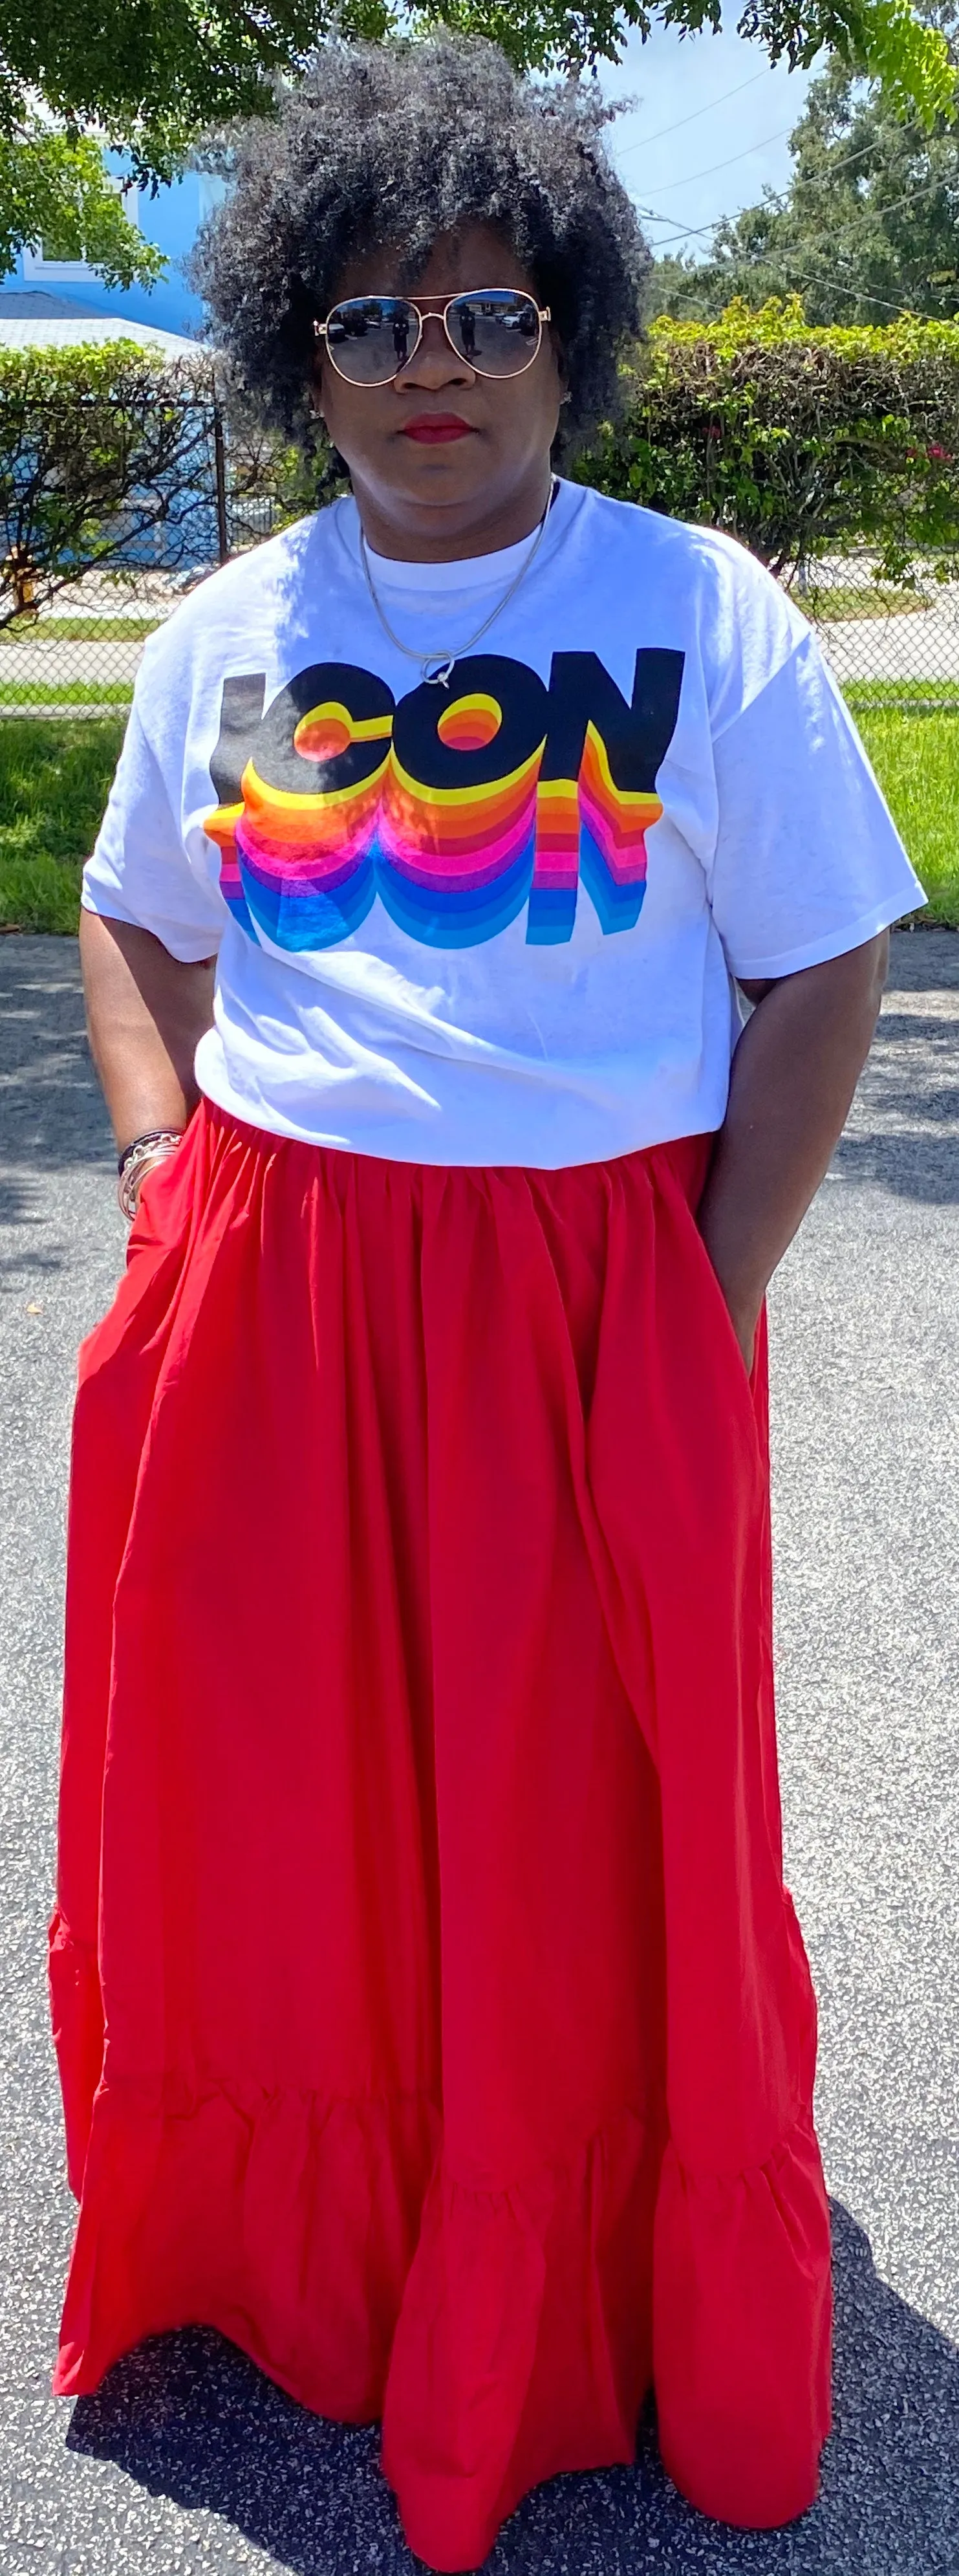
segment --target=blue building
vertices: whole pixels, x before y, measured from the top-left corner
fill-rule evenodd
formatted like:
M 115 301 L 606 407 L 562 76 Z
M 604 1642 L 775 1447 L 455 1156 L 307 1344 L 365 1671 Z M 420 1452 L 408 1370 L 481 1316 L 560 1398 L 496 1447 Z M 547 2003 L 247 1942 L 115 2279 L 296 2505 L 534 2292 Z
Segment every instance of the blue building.
M 0 279 L 0 308 L 5 319 L 54 316 L 69 320 L 73 315 L 104 319 L 118 317 L 159 330 L 192 337 L 198 333 L 203 319 L 203 306 L 187 285 L 182 266 L 203 220 L 223 194 L 223 182 L 191 170 L 155 196 L 128 187 L 123 193 L 126 214 L 161 251 L 167 262 L 166 272 L 152 289 L 107 287 L 83 262 L 47 258 L 42 247 L 20 253 L 14 270 Z M 112 155 L 109 164 L 120 175 L 121 163 Z

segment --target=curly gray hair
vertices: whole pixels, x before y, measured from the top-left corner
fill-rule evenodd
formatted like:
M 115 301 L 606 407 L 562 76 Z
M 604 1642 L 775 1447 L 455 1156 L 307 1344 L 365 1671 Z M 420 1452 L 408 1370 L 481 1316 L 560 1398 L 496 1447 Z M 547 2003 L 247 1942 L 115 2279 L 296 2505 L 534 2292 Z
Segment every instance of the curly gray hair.
M 382 243 L 401 246 L 404 283 L 412 283 L 438 237 L 474 221 L 489 225 L 507 241 L 554 317 L 570 399 L 563 409 L 556 457 L 567 461 L 617 409 L 618 352 L 640 327 L 640 288 L 651 259 L 634 210 L 602 147 L 603 109 L 581 84 L 549 87 L 516 76 L 499 49 L 487 41 L 442 35 L 421 43 L 327 44 L 316 53 L 300 84 L 279 95 L 277 120 L 249 122 L 236 143 L 232 193 L 202 233 L 192 269 L 239 390 L 269 423 L 295 435 L 304 428 L 315 347 L 313 320 L 326 316 L 349 259 Z

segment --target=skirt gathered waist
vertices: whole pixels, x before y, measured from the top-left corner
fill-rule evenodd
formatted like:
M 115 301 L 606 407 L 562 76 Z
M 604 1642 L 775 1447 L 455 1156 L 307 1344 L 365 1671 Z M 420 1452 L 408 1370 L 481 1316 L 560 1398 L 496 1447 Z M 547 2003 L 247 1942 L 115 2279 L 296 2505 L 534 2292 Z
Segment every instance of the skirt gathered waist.
M 641 2402 L 654 2385 L 664 2465 L 704 2513 L 757 2528 L 790 2520 L 812 2502 L 829 2415 L 829 2221 L 811 2111 L 816 2015 L 802 1941 L 783 1882 L 773 1709 L 764 1347 L 750 1382 L 694 1217 L 711 1140 L 692 1138 L 601 1164 L 541 1172 L 397 1165 L 268 1136 L 203 1103 L 176 1158 L 148 1182 L 116 1303 L 82 1350 L 72 1475 L 60 1857 L 50 1976 L 72 2183 L 80 2201 L 55 2386 L 85 2392 L 140 2338 L 192 2323 L 218 2327 L 307 2408 L 343 2421 L 383 2420 L 383 2459 L 412 2549 L 440 2571 L 479 2566 L 521 2495 L 554 2472 L 632 2460 Z

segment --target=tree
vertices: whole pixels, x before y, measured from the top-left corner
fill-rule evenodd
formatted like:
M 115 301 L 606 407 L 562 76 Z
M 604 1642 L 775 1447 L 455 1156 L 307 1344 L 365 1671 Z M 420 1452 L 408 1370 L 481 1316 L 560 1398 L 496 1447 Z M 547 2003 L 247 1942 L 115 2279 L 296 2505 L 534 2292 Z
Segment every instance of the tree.
M 722 0 L 411 0 L 233 0 L 122 0 L 29 0 L 0 0 L 0 276 L 21 247 L 53 239 L 112 279 L 150 283 L 161 264 L 124 218 L 108 178 L 92 157 L 101 142 L 124 152 L 136 183 L 153 188 L 170 180 L 199 136 L 238 117 L 271 112 L 277 79 L 295 74 L 311 47 L 326 34 L 379 40 L 444 25 L 494 37 L 519 69 L 578 74 L 618 57 L 630 29 L 648 37 L 656 20 L 692 31 L 720 25 Z M 738 27 L 765 47 L 771 59 L 806 65 L 828 44 L 844 64 L 862 66 L 881 82 L 890 113 L 911 112 L 925 128 L 952 112 L 954 73 L 942 32 L 902 0 L 745 0 Z
M 93 13 L 87 0 L 0 0 L 0 131 L 15 139 L 39 96 L 67 134 L 91 125 L 131 154 L 135 175 L 143 181 L 168 179 L 198 132 L 234 117 L 271 110 L 274 77 L 295 72 L 307 51 L 325 32 L 380 38 L 443 24 L 493 36 L 517 65 L 543 72 L 586 70 L 599 60 L 616 60 L 630 29 L 648 37 L 655 19 L 693 31 L 720 25 L 722 0 L 412 0 L 306 0 L 221 0 L 213 11 L 202 0 L 101 0 Z M 738 26 L 776 58 L 807 65 L 825 44 L 881 81 L 893 109 L 909 108 L 925 121 L 950 112 L 955 78 L 941 31 L 916 15 L 908 0 L 745 0 Z
M 169 368 L 157 351 L 116 340 L 98 348 L 0 350 L 0 631 L 29 606 L 38 610 L 86 572 L 118 573 L 162 560 L 166 571 L 217 558 L 212 381 L 207 361 Z
M 623 421 L 605 432 L 593 456 L 578 467 L 579 478 L 607 492 L 684 518 L 724 527 L 744 541 L 782 577 L 832 554 L 866 553 L 877 582 L 913 587 L 918 562 L 926 579 L 953 581 L 959 569 L 959 488 L 954 467 L 959 444 L 959 324 L 903 318 L 886 327 L 810 329 L 797 300 L 752 313 L 741 302 L 708 325 L 660 317 L 636 359 L 631 402 Z
M 85 261 L 111 285 L 152 284 L 165 267 L 161 254 L 126 217 L 121 198 L 105 167 L 102 150 L 92 135 L 66 135 L 38 114 L 27 112 L 19 129 L 6 134 L 0 128 L 0 279 L 13 269 L 19 250 L 42 243 L 48 257 Z
M 674 259 L 657 262 L 654 291 L 657 309 L 703 319 L 717 315 L 736 296 L 758 309 L 772 296 L 802 295 L 808 317 L 814 324 L 878 322 L 905 308 L 939 318 L 959 313 L 959 144 L 941 117 L 929 132 L 915 119 L 897 119 L 877 85 L 866 86 L 837 63 L 811 87 L 803 116 L 789 141 L 794 168 L 784 196 L 766 190 L 763 202 L 715 228 L 709 260 Z M 958 11 L 937 11 L 939 27 L 954 47 Z
M 196 571 L 336 496 L 346 488 L 341 463 L 320 435 L 309 455 L 284 444 L 235 402 L 227 428 L 220 408 L 212 361 L 202 349 L 173 365 L 153 348 L 117 339 L 100 346 L 0 350 L 0 630 L 51 605 L 59 593 L 90 572 L 135 584 L 145 570 L 161 565 L 165 574 Z

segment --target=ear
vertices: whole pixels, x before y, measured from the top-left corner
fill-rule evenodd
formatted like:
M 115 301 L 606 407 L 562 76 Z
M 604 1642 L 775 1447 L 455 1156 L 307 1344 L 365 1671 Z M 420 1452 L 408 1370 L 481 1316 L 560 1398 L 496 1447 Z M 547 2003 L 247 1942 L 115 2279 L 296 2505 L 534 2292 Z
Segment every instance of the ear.
M 549 339 L 559 380 L 564 388 L 568 386 L 568 371 L 565 350 L 554 326 L 549 326 Z M 564 391 L 562 397 L 564 401 L 569 399 L 569 391 Z
M 310 406 L 320 419 L 325 419 L 323 407 L 323 364 L 319 347 L 316 347 L 313 364 L 308 377 L 307 388 Z
M 310 381 L 310 397 L 313 407 L 321 418 L 324 418 L 322 406 L 323 366 L 325 350 L 318 323 L 314 317 L 313 326 L 314 339 L 313 368 Z

